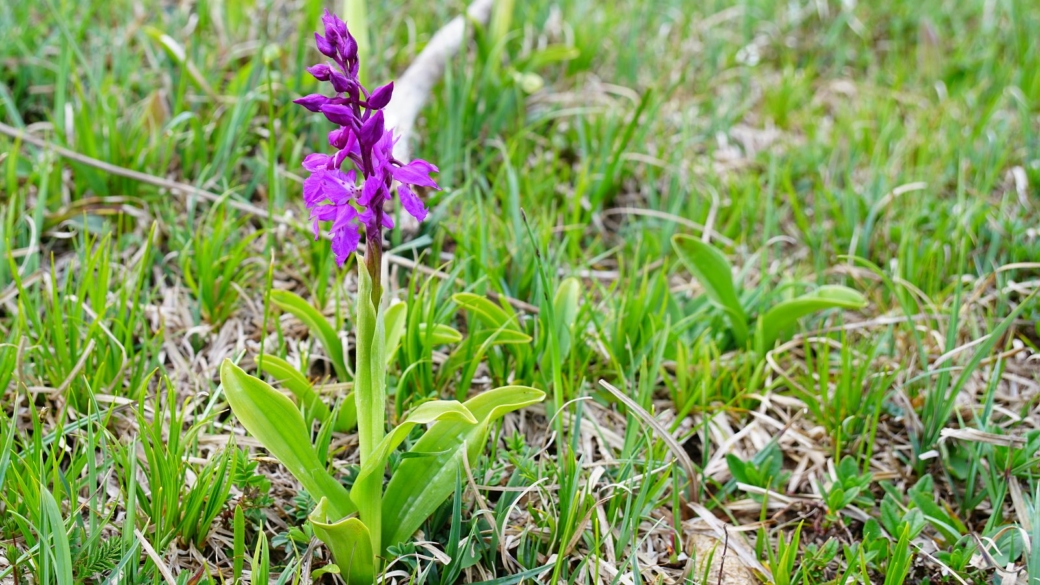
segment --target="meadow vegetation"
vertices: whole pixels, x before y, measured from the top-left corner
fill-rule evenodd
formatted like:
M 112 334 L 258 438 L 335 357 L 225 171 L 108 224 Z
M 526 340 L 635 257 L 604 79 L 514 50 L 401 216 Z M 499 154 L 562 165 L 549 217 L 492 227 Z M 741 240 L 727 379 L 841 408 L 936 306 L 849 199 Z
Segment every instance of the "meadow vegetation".
M 328 240 L 315 241 L 301 195 L 304 157 L 327 146 L 328 121 L 291 102 L 323 89 L 305 70 L 320 59 L 313 42 L 326 3 L 319 1 L 14 0 L 0 9 L 0 583 L 332 583 L 348 577 L 327 546 L 323 495 L 386 478 L 381 578 L 387 583 L 777 583 L 963 583 L 1040 584 L 1040 6 L 1033 0 L 838 2 L 827 0 L 499 0 L 487 26 L 472 23 L 462 50 L 450 63 L 417 124 L 411 155 L 437 163 L 439 190 L 419 190 L 430 216 L 420 224 L 395 202 L 380 269 L 387 331 L 385 417 L 394 442 L 378 471 L 360 464 L 358 424 L 374 420 L 352 400 L 359 381 L 359 292 L 373 285 L 355 256 L 338 266 Z M 466 8 L 461 1 L 367 3 L 365 83 L 374 88 L 398 76 L 440 27 Z M 301 422 L 322 479 L 306 486 L 243 425 L 239 371 L 266 382 Z M 442 468 L 436 483 L 448 493 L 413 530 L 385 523 L 395 491 L 420 488 Z M 505 400 L 516 410 L 480 406 L 499 387 L 542 390 Z M 450 452 L 429 436 L 473 421 Z

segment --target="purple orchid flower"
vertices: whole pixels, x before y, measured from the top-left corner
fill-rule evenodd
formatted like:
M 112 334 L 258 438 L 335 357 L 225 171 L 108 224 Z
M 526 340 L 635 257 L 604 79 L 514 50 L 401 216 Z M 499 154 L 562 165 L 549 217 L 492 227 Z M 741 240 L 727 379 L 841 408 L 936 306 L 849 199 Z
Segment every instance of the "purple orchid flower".
M 430 175 L 439 171 L 435 165 L 421 159 L 405 163 L 393 158 L 394 135 L 392 130 L 385 127 L 382 109 L 389 104 L 394 89 L 391 82 L 370 92 L 358 80 L 359 65 L 357 43 L 342 20 L 326 10 L 322 18 L 326 35 L 315 33 L 317 50 L 333 62 L 317 64 L 307 69 L 317 80 L 330 83 L 335 93 L 334 97 L 311 93 L 294 101 L 312 112 L 320 113 L 339 127 L 328 134 L 329 144 L 335 151 L 331 154 L 313 153 L 304 158 L 303 167 L 312 174 L 304 181 L 303 196 L 313 224 L 315 239 L 319 238 L 321 222 L 331 222 L 332 251 L 340 267 L 358 247 L 363 226 L 370 250 L 378 254 L 381 246 L 381 229 L 393 229 L 393 220 L 384 212 L 384 205 L 396 192 L 404 209 L 418 221 L 424 221 L 428 214 L 426 207 L 415 191 L 416 187 L 440 190 Z M 349 160 L 353 168 L 344 171 L 341 166 Z

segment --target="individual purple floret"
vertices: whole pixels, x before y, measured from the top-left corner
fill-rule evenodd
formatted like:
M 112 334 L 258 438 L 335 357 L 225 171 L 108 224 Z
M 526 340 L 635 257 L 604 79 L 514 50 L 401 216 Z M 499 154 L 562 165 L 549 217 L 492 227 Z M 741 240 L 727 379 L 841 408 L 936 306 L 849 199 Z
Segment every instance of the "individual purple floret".
M 312 112 L 320 113 L 339 127 L 328 134 L 329 143 L 336 151 L 332 154 L 313 153 L 305 158 L 303 167 L 312 174 L 304 181 L 304 198 L 313 222 L 315 239 L 320 235 L 319 222 L 331 222 L 332 249 L 338 264 L 342 265 L 360 243 L 360 228 L 364 226 L 370 249 L 377 250 L 381 243 L 380 228 L 393 229 L 393 220 L 384 212 L 383 204 L 391 198 L 395 180 L 397 193 L 403 208 L 420 222 L 427 217 L 427 209 L 412 187 L 440 188 L 429 175 L 438 171 L 437 167 L 423 160 L 415 160 L 406 164 L 393 157 L 394 136 L 392 130 L 385 127 L 382 109 L 391 101 L 393 82 L 369 92 L 358 80 L 359 65 L 356 41 L 343 21 L 326 10 L 322 18 L 326 36 L 315 33 L 317 49 L 333 62 L 316 64 L 307 70 L 318 80 L 331 83 L 335 93 L 334 98 L 314 93 L 294 101 Z M 354 168 L 346 171 L 340 169 L 348 159 Z

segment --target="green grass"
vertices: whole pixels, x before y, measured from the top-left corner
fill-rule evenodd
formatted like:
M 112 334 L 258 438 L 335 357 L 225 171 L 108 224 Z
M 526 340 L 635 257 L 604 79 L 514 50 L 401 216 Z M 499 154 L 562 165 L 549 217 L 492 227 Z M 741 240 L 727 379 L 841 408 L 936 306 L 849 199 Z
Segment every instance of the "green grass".
M 390 568 L 398 582 L 716 583 L 718 572 L 748 571 L 776 583 L 993 583 L 1010 564 L 1022 583 L 1040 584 L 1040 357 L 1040 263 L 1040 10 L 1030 0 L 865 2 L 509 1 L 451 63 L 423 113 L 414 154 L 440 165 L 443 191 L 427 195 L 432 220 L 391 234 L 390 295 L 411 307 L 387 381 L 391 422 L 431 398 L 461 398 L 507 382 L 541 387 L 552 399 L 503 420 L 471 473 Z M 325 122 L 290 101 L 318 89 L 302 68 L 318 60 L 310 41 L 324 3 L 48 1 L 0 3 L 0 122 L 95 159 L 216 193 L 220 204 L 111 173 L 0 134 L 0 583 L 297 582 L 306 577 L 329 583 L 329 555 L 305 521 L 315 502 L 244 433 L 228 409 L 216 370 L 224 357 L 257 374 L 261 352 L 284 360 L 299 376 L 264 368 L 270 381 L 308 379 L 324 405 L 312 412 L 338 412 L 353 375 L 328 348 L 353 349 L 353 339 L 319 339 L 296 315 L 322 315 L 334 333 L 353 330 L 356 266 L 335 267 L 326 241 L 313 243 L 300 195 L 301 159 L 325 143 Z M 866 296 L 866 308 L 807 315 L 772 348 L 745 348 L 733 335 L 731 313 L 719 308 L 671 245 L 678 233 L 710 242 L 733 266 L 736 302 L 751 324 L 772 307 L 825 285 L 845 285 Z M 463 2 L 369 2 L 369 84 L 394 78 Z M 312 427 L 320 459 L 348 484 L 357 473 L 356 437 L 327 422 Z M 660 433 L 671 433 L 696 469 L 690 478 Z M 273 290 L 294 292 L 308 309 L 284 310 Z M 696 546 L 695 532 L 719 540 L 714 550 Z M 631 405 L 600 387 L 600 379 L 624 391 Z M 268 212 L 284 222 L 243 211 L 243 202 Z

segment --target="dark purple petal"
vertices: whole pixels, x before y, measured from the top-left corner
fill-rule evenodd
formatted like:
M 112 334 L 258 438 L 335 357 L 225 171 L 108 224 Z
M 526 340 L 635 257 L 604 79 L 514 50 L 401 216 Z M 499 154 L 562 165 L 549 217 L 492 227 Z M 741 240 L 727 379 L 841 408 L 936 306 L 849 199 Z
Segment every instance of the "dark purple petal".
M 325 35 L 328 41 L 334 48 L 338 49 L 342 42 L 341 38 L 338 32 L 333 28 L 327 27 Z
M 328 64 L 321 63 L 307 68 L 308 72 L 319 81 L 328 81 L 333 70 Z
M 351 126 L 351 122 L 356 119 L 354 110 L 348 106 L 333 104 L 327 104 L 322 106 L 320 111 L 332 122 L 341 126 Z
M 413 191 L 405 185 L 398 186 L 398 193 L 401 203 L 408 213 L 413 216 L 416 220 L 420 222 L 424 221 L 427 216 L 427 211 L 423 203 Z
M 378 110 L 384 108 L 390 102 L 394 86 L 393 81 L 387 84 L 374 90 L 368 100 L 369 107 Z
M 326 31 L 332 30 L 336 32 L 339 37 L 345 37 L 348 33 L 348 31 L 346 23 L 336 15 L 326 9 L 322 17 L 322 21 Z
M 294 103 L 302 106 L 312 112 L 316 113 L 321 112 L 323 106 L 327 105 L 331 101 L 327 97 L 320 94 L 311 94 L 294 100 Z
M 356 62 L 358 51 L 358 45 L 355 38 L 345 29 L 345 34 L 341 36 L 341 53 L 344 59 L 343 60 Z M 356 71 L 354 73 L 356 76 Z
M 323 36 L 316 32 L 315 35 L 315 41 L 319 52 L 328 57 L 335 57 L 336 53 L 335 47 Z
M 359 132 L 358 137 L 359 141 L 363 147 L 369 147 L 382 137 L 384 123 L 384 119 L 382 111 L 377 111 L 363 124 Z
M 336 148 L 342 149 L 348 145 L 349 139 L 352 135 L 349 127 L 341 127 L 330 132 L 328 136 L 329 144 Z M 339 164 L 336 165 L 338 168 Z
M 330 156 L 320 153 L 312 153 L 303 159 L 303 167 L 310 172 L 316 172 L 326 169 L 329 161 Z
M 333 87 L 337 92 L 345 92 L 349 91 L 352 85 L 352 81 L 345 75 L 337 71 L 332 71 L 330 74 L 330 80 Z
M 356 133 L 351 132 L 346 145 L 342 148 L 348 152 L 348 156 L 353 155 L 360 158 L 361 153 L 360 146 L 357 140 Z
M 394 168 L 392 172 L 394 179 L 402 183 L 413 185 L 426 187 L 439 190 L 439 186 L 429 177 L 429 173 L 438 171 L 437 167 L 422 160 L 415 160 L 404 166 Z
M 364 184 L 361 194 L 357 200 L 360 205 L 368 206 L 384 186 L 383 177 L 377 174 L 367 178 Z

